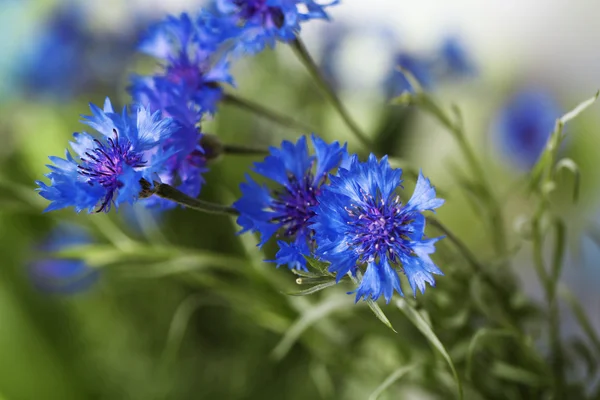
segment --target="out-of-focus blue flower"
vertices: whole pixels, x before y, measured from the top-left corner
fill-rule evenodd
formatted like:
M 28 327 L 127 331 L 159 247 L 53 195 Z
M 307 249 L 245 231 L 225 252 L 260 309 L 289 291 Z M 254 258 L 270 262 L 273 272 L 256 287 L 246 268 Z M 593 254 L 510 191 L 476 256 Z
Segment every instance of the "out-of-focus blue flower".
M 315 0 L 217 0 L 217 7 L 224 15 L 231 16 L 236 23 L 243 28 L 238 39 L 236 49 L 252 54 L 262 51 L 267 46 L 274 47 L 276 40 L 287 42 L 295 39 L 301 28 L 300 23 L 312 19 L 329 19 L 324 8 L 338 3 L 338 0 L 334 0 L 326 2 Z
M 429 90 L 433 88 L 438 82 L 461 77 L 471 76 L 475 75 L 476 71 L 475 65 L 469 57 L 462 43 L 455 37 L 448 37 L 442 44 L 438 53 L 419 55 L 406 52 L 399 52 L 395 59 L 393 67 L 386 81 L 387 91 L 390 97 L 397 96 L 406 91 L 414 93 L 414 89 L 405 76 L 405 74 L 399 71 L 399 67 L 410 72 L 424 89 Z
M 115 82 L 120 76 L 134 47 L 131 35 L 108 33 L 98 34 L 89 30 L 89 17 L 77 2 L 68 1 L 56 8 L 41 23 L 35 39 L 29 40 L 27 46 L 23 47 L 15 74 L 22 89 L 38 96 L 45 94 L 64 97 L 84 92 L 99 82 Z
M 90 268 L 83 260 L 55 258 L 51 253 L 61 251 L 73 246 L 84 245 L 93 243 L 93 239 L 88 231 L 79 226 L 67 224 L 62 224 L 52 232 L 46 240 L 39 246 L 39 250 L 43 252 L 43 257 L 29 264 L 29 270 L 32 281 L 37 288 L 43 292 L 64 294 L 84 291 L 92 286 L 98 280 L 99 270 Z
M 240 185 L 242 196 L 233 206 L 240 212 L 237 222 L 242 228 L 242 232 L 259 232 L 262 237 L 258 246 L 262 246 L 275 234 L 283 239 L 278 241 L 280 249 L 274 261 L 278 266 L 286 265 L 291 269 L 306 269 L 306 264 L 303 256 L 312 254 L 314 232 L 309 227 L 309 220 L 314 214 L 311 208 L 317 204 L 316 199 L 330 173 L 340 165 L 346 153 L 346 146 L 341 146 L 337 141 L 329 145 L 315 135 L 311 137 L 315 155 L 309 155 L 306 138 L 302 136 L 296 144 L 286 141 L 282 143 L 281 148 L 270 147 L 270 154 L 263 162 L 255 163 L 254 171 L 278 184 L 274 190 L 260 185 L 248 176 L 247 182 Z
M 425 218 L 422 212 L 440 207 L 444 201 L 436 197 L 436 192 L 429 180 L 420 173 L 412 198 L 405 204 L 401 203 L 397 191 L 401 186 L 402 169 L 391 169 L 386 156 L 379 161 L 372 153 L 367 162 L 360 162 L 356 155 L 352 158 L 348 168 L 340 168 L 336 176 L 330 176 L 330 184 L 323 187 L 313 211 L 310 228 L 314 229 L 317 246 L 316 254 L 322 259 L 331 263 L 329 271 L 336 274 L 338 281 L 348 273 L 355 273 L 357 268 L 367 267 L 357 291 L 356 301 L 361 298 L 377 300 L 382 294 L 389 303 L 395 289 L 402 296 L 399 276 L 397 272 L 398 267 L 406 276 L 416 297 L 417 288 L 423 293 L 427 284 L 435 285 L 433 274 L 444 275 L 428 256 L 435 251 L 434 245 L 440 238 L 424 239 Z
M 190 107 L 198 113 L 215 113 L 218 102 L 222 99 L 223 91 L 220 85 L 224 83 L 233 84 L 233 79 L 229 72 L 229 64 L 225 57 L 219 57 L 217 52 L 225 41 L 235 35 L 236 27 L 223 18 L 218 18 L 204 11 L 195 21 L 185 12 L 179 18 L 171 16 L 150 28 L 138 47 L 140 51 L 162 60 L 164 69 L 154 76 L 177 87 L 176 90 L 164 84 L 153 83 L 154 89 L 160 91 L 164 89 L 180 91 L 179 95 L 187 101 L 179 102 L 186 108 Z M 130 89 L 133 99 L 138 99 L 141 95 L 137 93 L 138 86 L 134 84 Z
M 528 88 L 515 93 L 502 108 L 493 122 L 492 129 L 496 140 L 505 155 L 520 169 L 529 169 L 534 165 L 544 148 L 551 133 L 554 129 L 556 120 L 561 114 L 561 109 L 553 97 L 546 91 L 532 88 Z
M 442 44 L 440 51 L 440 61 L 439 61 L 443 68 L 443 72 L 440 73 L 447 76 L 453 76 L 457 77 L 464 76 L 470 76 L 475 74 L 476 70 L 474 63 L 470 58 L 462 42 L 456 36 L 451 36 L 446 38 Z
M 399 53 L 395 59 L 394 69 L 392 71 L 386 82 L 388 92 L 392 96 L 397 96 L 406 91 L 414 92 L 414 89 L 402 71 L 398 67 L 410 72 L 423 88 L 429 89 L 434 85 L 435 79 L 434 73 L 430 60 L 419 56 L 407 53 Z
M 103 110 L 91 104 L 92 115 L 84 117 L 84 122 L 103 135 L 97 138 L 85 132 L 74 134 L 75 141 L 70 144 L 77 156 L 75 160 L 67 149 L 66 158 L 50 157 L 54 165 L 48 165 L 51 172 L 45 176 L 50 179 L 50 186 L 38 180 L 40 194 L 51 202 L 45 211 L 50 211 L 73 206 L 78 213 L 82 210 L 108 212 L 113 204 L 117 207 L 121 203 L 132 203 L 137 200 L 142 189 L 140 180 L 144 179 L 151 185 L 163 170 L 170 156 L 179 150 L 175 146 L 167 151 L 162 146 L 171 136 L 177 126 L 170 117 L 162 119 L 159 112 L 151 113 L 148 109 L 140 107 L 130 114 L 126 108 L 121 114 L 115 113 L 108 98 Z

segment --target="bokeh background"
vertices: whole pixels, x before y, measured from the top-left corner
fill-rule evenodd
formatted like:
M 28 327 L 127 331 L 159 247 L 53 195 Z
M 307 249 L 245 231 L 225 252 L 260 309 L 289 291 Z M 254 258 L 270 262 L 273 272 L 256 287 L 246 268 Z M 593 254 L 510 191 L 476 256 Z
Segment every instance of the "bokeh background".
M 46 202 L 34 192 L 34 180 L 43 178 L 48 155 L 62 155 L 72 133 L 83 129 L 78 116 L 88 112 L 88 101 L 100 105 L 108 95 L 119 108 L 130 102 L 126 89 L 130 73 L 153 70 L 154 62 L 135 53 L 136 43 L 148 25 L 169 13 L 196 12 L 204 2 L 179 0 L 91 1 L 0 0 L 0 282 L 0 400 L 76 399 L 366 399 L 392 373 L 402 366 L 432 363 L 413 377 L 395 383 L 379 398 L 432 399 L 453 397 L 453 381 L 421 336 L 393 306 L 383 307 L 398 333 L 380 324 L 363 304 L 355 304 L 346 287 L 336 287 L 313 297 L 290 297 L 283 293 L 297 289 L 294 275 L 261 261 L 274 253 L 271 247 L 260 253 L 252 236 L 236 236 L 236 220 L 177 209 L 160 215 L 141 208 L 125 208 L 109 215 L 76 215 L 72 210 L 43 214 Z M 511 267 L 531 304 L 541 304 L 543 295 L 532 268 L 530 244 L 520 245 L 520 222 L 532 213 L 534 205 L 518 183 L 526 177 L 528 160 L 516 160 L 496 126 L 504 107 L 523 89 L 541 94 L 556 106 L 556 117 L 592 95 L 600 86 L 598 4 L 593 0 L 478 1 L 474 0 L 401 2 L 394 0 L 346 0 L 331 9 L 332 23 L 312 22 L 303 27 L 302 37 L 359 124 L 376 139 L 380 149 L 420 167 L 448 200 L 438 216 L 484 260 L 493 257 L 486 230 L 460 190 L 453 175 L 465 165 L 453 140 L 432 118 L 410 107 L 386 105 L 396 78 L 393 70 L 400 54 L 427 60 L 436 59 L 448 39 L 459 42 L 470 65 L 459 74 L 430 73 L 427 88 L 447 104 L 455 103 L 462 108 L 467 133 L 504 205 L 508 236 L 515 255 Z M 600 251 L 597 244 L 600 240 L 600 113 L 596 106 L 572 123 L 562 153 L 576 161 L 581 171 L 581 194 L 576 204 L 570 198 L 574 181 L 565 173 L 555 196 L 556 208 L 567 222 L 569 245 L 561 283 L 578 296 L 595 328 L 600 330 Z M 309 123 L 323 138 L 349 142 L 350 150 L 365 153 L 320 94 L 289 49 L 279 44 L 275 50 L 235 62 L 236 93 Z M 464 366 L 466 349 L 480 318 L 462 298 L 470 278 L 455 255 L 437 259 L 446 276 L 438 278 L 438 287 L 417 298 L 431 316 L 432 323 L 457 365 Z M 266 146 L 307 133 L 284 127 L 230 106 L 222 106 L 214 119 L 205 122 L 203 130 L 218 135 L 224 142 Z M 237 186 L 255 158 L 228 155 L 211 164 L 202 198 L 228 204 L 239 194 Z M 72 244 L 88 243 L 93 265 L 48 261 L 50 252 L 61 248 L 63 241 Z M 492 398 L 537 398 L 535 392 L 501 375 L 490 378 L 499 389 Z M 575 374 L 581 367 L 592 374 L 586 389 L 591 394 L 599 378 L 588 350 L 583 346 L 582 357 L 567 368 Z M 570 309 L 564 307 L 561 325 L 564 341 L 585 341 Z M 467 398 L 482 398 L 473 382 L 467 386 Z M 516 348 L 507 343 L 503 350 L 508 358 Z M 547 345 L 542 341 L 536 345 L 543 354 Z

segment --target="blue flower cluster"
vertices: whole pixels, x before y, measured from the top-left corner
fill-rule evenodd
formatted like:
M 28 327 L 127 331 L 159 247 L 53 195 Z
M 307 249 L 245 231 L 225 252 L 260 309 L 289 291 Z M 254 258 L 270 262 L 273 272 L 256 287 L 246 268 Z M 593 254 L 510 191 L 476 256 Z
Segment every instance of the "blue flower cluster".
M 306 139 L 301 137 L 296 144 L 284 141 L 280 148 L 272 148 L 264 161 L 255 164 L 255 172 L 275 182 L 277 186 L 273 188 L 262 186 L 249 177 L 241 186 L 242 196 L 233 206 L 241 213 L 237 220 L 243 231 L 260 232 L 262 246 L 273 236 L 278 237 L 279 250 L 274 261 L 278 266 L 285 265 L 292 269 L 307 270 L 305 257 L 316 257 L 330 263 L 329 271 L 335 274 L 338 281 L 348 274 L 356 275 L 364 267 L 366 271 L 357 292 L 357 299 L 378 299 L 382 294 L 389 303 L 394 290 L 402 295 L 398 270 L 406 275 L 414 294 L 418 290 L 424 292 L 426 284 L 435 285 L 433 274 L 442 274 L 441 270 L 433 263 L 429 255 L 435 251 L 434 244 L 440 238 L 428 239 L 424 238 L 425 218 L 422 212 L 435 209 L 443 204 L 443 200 L 436 198 L 436 193 L 429 180 L 420 175 L 413 196 L 403 205 L 397 192 L 402 183 L 402 170 L 391 168 L 385 156 L 379 162 L 373 154 L 366 162 L 361 162 L 356 155 L 349 156 L 345 147 L 336 142 L 329 144 L 312 135 L 314 155 L 309 155 Z
M 65 158 L 51 157 L 49 184 L 37 181 L 39 193 L 51 202 L 46 211 L 72 207 L 77 211 L 105 212 L 124 203 L 133 203 L 141 199 L 158 210 L 173 207 L 176 203 L 152 195 L 166 184 L 179 190 L 178 198 L 199 196 L 211 149 L 204 149 L 200 126 L 204 116 L 214 114 L 224 96 L 223 85 L 235 85 L 229 70 L 230 57 L 241 51 L 255 53 L 278 41 L 288 42 L 295 39 L 302 22 L 315 18 L 327 19 L 325 8 L 338 2 L 324 3 L 312 0 L 219 0 L 215 12 L 202 11 L 196 18 L 184 13 L 178 17 L 170 16 L 152 27 L 139 45 L 140 51 L 157 59 L 160 66 L 151 76 L 133 75 L 128 89 L 135 103 L 117 114 L 108 98 L 102 109 L 91 104 L 91 116 L 84 117 L 83 122 L 95 130 L 96 134 L 76 133 Z M 404 204 L 397 193 L 402 187 L 401 170 L 391 168 L 386 157 L 379 160 L 372 154 L 365 163 L 348 153 L 346 146 L 336 142 L 330 144 L 312 134 L 310 142 L 303 136 L 295 143 L 284 141 L 279 149 L 271 146 L 268 157 L 254 165 L 253 171 L 273 182 L 267 187 L 248 175 L 240 187 L 242 195 L 234 204 L 242 231 L 260 233 L 260 247 L 276 236 L 279 249 L 273 262 L 298 270 L 307 270 L 307 256 L 329 262 L 329 270 L 339 282 L 345 275 L 364 276 L 356 292 L 356 299 L 377 299 L 382 296 L 389 302 L 395 290 L 402 295 L 399 272 L 405 274 L 415 295 L 417 290 L 424 291 L 427 283 L 434 286 L 433 274 L 442 274 L 430 257 L 438 238 L 425 239 L 425 211 L 434 209 L 442 205 L 428 179 L 420 175 L 413 196 Z M 461 69 L 461 52 L 451 47 L 447 64 Z M 417 67 L 419 61 L 405 58 L 406 63 Z

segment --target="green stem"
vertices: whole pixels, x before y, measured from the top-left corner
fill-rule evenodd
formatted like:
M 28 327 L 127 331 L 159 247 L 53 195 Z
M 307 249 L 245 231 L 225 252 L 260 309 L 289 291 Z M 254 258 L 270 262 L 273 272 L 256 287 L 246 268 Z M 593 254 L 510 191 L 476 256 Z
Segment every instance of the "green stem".
M 231 93 L 224 93 L 223 102 L 263 117 L 283 126 L 301 130 L 307 133 L 316 131 L 311 126 L 286 115 L 281 114 L 249 100 L 241 98 Z
M 549 314 L 549 321 L 548 319 L 550 345 L 552 349 L 552 358 L 551 362 L 555 377 L 555 387 L 558 398 L 563 398 L 564 394 L 563 353 L 560 338 L 560 319 L 558 305 L 555 296 L 556 289 L 553 282 L 553 278 L 549 275 L 546 269 L 543 257 L 543 235 L 540 222 L 543 206 L 538 209 L 534 218 L 532 228 L 533 238 L 534 266 L 539 279 L 544 289 L 546 300 L 548 304 Z
M 438 104 L 425 94 L 419 92 L 417 99 L 422 103 L 423 108 L 427 110 L 439 120 L 441 124 L 447 128 L 454 136 L 464 156 L 469 167 L 473 172 L 477 180 L 481 183 L 486 195 L 490 213 L 490 223 L 495 228 L 493 231 L 495 235 L 493 242 L 496 253 L 499 257 L 507 253 L 507 242 L 505 234 L 504 220 L 500 205 L 495 197 L 491 186 L 486 176 L 482 165 L 476 155 L 475 152 L 466 139 L 462 125 L 454 123 L 440 107 Z
M 348 127 L 360 142 L 368 148 L 371 149 L 372 145 L 371 141 L 367 136 L 355 122 L 350 115 L 335 92 L 323 77 L 317 65 L 310 55 L 301 39 L 297 37 L 290 45 L 311 76 L 327 98 L 332 104 L 343 120 Z
M 240 213 L 233 207 L 216 204 L 193 198 L 189 196 L 169 185 L 161 183 L 155 183 L 153 191 L 154 194 L 162 198 L 173 201 L 183 206 L 199 211 L 212 214 L 237 216 Z
M 223 144 L 223 153 L 233 155 L 256 155 L 265 156 L 269 154 L 269 150 L 264 148 L 246 147 L 241 145 L 227 144 Z
M 501 299 L 505 300 L 510 297 L 510 293 L 505 286 L 498 284 L 493 277 L 489 274 L 481 263 L 479 263 L 474 255 L 466 245 L 451 231 L 444 225 L 436 219 L 428 216 L 427 220 L 431 225 L 435 227 L 445 235 L 454 245 L 465 258 L 468 262 L 474 272 L 480 275 L 484 281 L 501 294 Z

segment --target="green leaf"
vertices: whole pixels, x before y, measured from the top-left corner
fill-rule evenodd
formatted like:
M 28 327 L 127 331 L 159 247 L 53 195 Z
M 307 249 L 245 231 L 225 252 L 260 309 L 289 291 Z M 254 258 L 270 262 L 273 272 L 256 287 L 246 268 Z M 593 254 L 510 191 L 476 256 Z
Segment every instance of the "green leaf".
M 564 125 L 571 120 L 576 117 L 582 112 L 590 106 L 597 100 L 600 95 L 600 89 L 593 97 L 589 99 L 584 101 L 578 105 L 572 110 L 561 117 L 559 121 Z
M 506 380 L 526 385 L 528 386 L 539 387 L 545 386 L 544 380 L 538 375 L 520 367 L 508 364 L 500 361 L 495 361 L 492 365 L 489 371 L 490 373 L 500 379 Z
M 383 312 L 377 303 L 370 298 L 365 301 L 371 310 L 380 321 L 394 332 L 397 333 L 397 331 L 393 327 L 391 323 L 387 317 Z M 354 283 L 358 287 L 360 284 L 360 279 L 363 279 L 361 274 L 359 270 L 357 273 L 358 279 L 350 274 L 349 275 Z
M 574 177 L 573 199 L 576 203 L 579 197 L 581 176 L 579 167 L 572 159 L 568 158 L 564 158 L 559 161 L 556 165 L 554 170 L 555 176 L 559 172 L 564 169 L 572 173 Z
M 426 338 L 435 350 L 437 350 L 447 363 L 452 373 L 455 382 L 457 386 L 458 396 L 459 399 L 463 399 L 463 391 L 462 384 L 459 378 L 453 362 L 445 348 L 430 326 L 419 312 L 417 312 L 405 299 L 399 299 L 396 303 L 397 306 L 413 324 Z
M 549 286 L 551 291 L 549 294 L 552 301 L 555 296 L 556 290 L 561 273 L 562 270 L 564 254 L 566 246 L 566 226 L 560 219 L 556 219 L 554 223 L 556 234 L 556 238 L 555 240 L 551 271 Z
M 316 259 L 311 257 L 305 256 L 305 258 L 310 267 L 311 267 L 319 272 L 324 275 L 332 275 L 328 270 L 330 263 L 319 260 Z
M 368 400 L 377 400 L 381 394 L 395 382 L 402 378 L 402 377 L 416 368 L 420 364 L 410 364 L 412 365 L 405 366 L 398 369 L 388 376 L 381 385 L 378 386 L 369 397 Z
M 289 351 L 293 345 L 308 328 L 320 320 L 325 318 L 334 312 L 347 308 L 353 307 L 354 305 L 345 295 L 332 297 L 326 299 L 302 313 L 300 317 L 289 328 L 272 352 L 272 357 L 276 360 L 281 360 Z
M 587 316 L 582 306 L 576 297 L 565 287 L 561 287 L 559 290 L 559 295 L 567 302 L 575 316 L 583 331 L 593 345 L 595 349 L 600 357 L 600 339 L 593 326 Z
M 310 288 L 300 291 L 296 292 L 286 293 L 287 295 L 294 296 L 302 296 L 309 295 L 315 293 L 332 286 L 336 285 L 337 283 L 334 279 L 333 281 L 329 281 L 321 284 L 316 285 Z
M 476 332 L 471 341 L 469 345 L 467 353 L 466 368 L 466 374 L 469 379 L 472 379 L 472 370 L 474 359 L 475 352 L 479 345 L 483 343 L 486 339 L 501 337 L 515 337 L 515 333 L 511 331 L 502 329 L 498 329 L 482 328 Z

